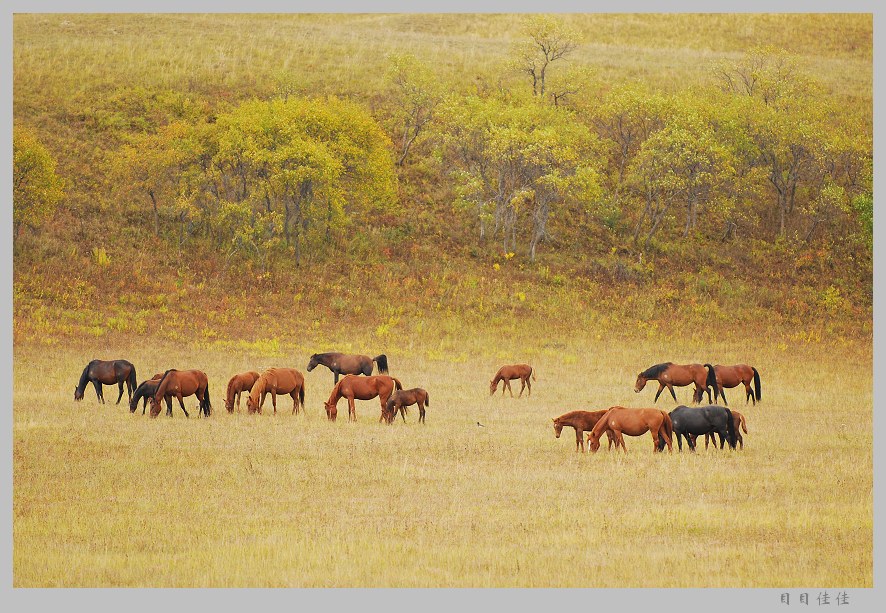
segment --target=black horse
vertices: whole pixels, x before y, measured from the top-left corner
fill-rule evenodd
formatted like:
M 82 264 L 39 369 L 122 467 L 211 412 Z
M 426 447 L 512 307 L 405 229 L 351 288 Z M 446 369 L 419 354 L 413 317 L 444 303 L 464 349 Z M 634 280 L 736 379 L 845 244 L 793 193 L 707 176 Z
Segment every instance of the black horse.
M 160 379 L 155 378 L 141 383 L 134 392 L 131 398 L 129 406 L 131 414 L 135 412 L 139 401 L 143 400 L 143 416 L 145 413 L 146 406 L 150 398 L 155 395 L 160 383 Z M 166 395 L 165 398 L 167 405 L 167 415 L 172 416 L 172 395 Z
M 102 385 L 119 385 L 119 394 L 115 404 L 119 404 L 123 393 L 123 387 L 125 382 L 130 400 L 133 392 L 137 387 L 136 371 L 133 364 L 125 360 L 104 361 L 100 360 L 91 360 L 84 369 L 74 393 L 74 399 L 78 401 L 84 397 L 84 392 L 88 383 L 92 382 L 96 390 L 98 400 L 104 404 Z
M 682 437 L 686 438 L 689 449 L 695 451 L 694 438 L 689 435 L 698 436 L 717 433 L 729 443 L 730 448 L 734 450 L 736 446 L 736 435 L 734 427 L 734 419 L 729 408 L 713 405 L 691 408 L 681 404 L 669 413 L 673 426 L 673 432 L 678 444 L 678 449 L 682 452 Z M 664 449 L 664 441 L 660 436 L 659 441 L 659 450 Z
M 330 352 L 312 355 L 307 368 L 308 373 L 318 365 L 324 365 L 333 372 L 336 385 L 340 375 L 360 375 L 371 376 L 374 362 L 376 363 L 380 374 L 388 374 L 388 365 L 386 355 L 382 354 L 373 358 L 365 355 Z

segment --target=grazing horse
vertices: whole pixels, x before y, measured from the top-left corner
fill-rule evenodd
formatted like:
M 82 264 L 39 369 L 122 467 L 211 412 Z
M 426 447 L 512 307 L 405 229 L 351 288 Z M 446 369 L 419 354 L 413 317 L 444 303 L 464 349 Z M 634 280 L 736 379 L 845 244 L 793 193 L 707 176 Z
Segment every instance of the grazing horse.
M 143 415 L 145 414 L 145 410 L 150 397 L 154 396 L 158 385 L 164 373 L 157 373 L 152 378 L 141 383 L 134 392 L 129 405 L 131 413 L 135 413 L 139 400 L 143 400 Z M 171 395 L 165 397 L 168 407 L 167 414 L 171 415 L 172 411 L 171 404 Z
M 299 414 L 299 403 L 304 408 L 305 384 L 303 373 L 293 368 L 270 368 L 263 372 L 254 383 L 247 399 L 247 409 L 250 414 L 257 412 L 261 414 L 263 404 L 267 394 L 271 393 L 274 412 L 276 415 L 276 395 L 290 395 L 293 400 L 293 414 Z
M 165 372 L 157 387 L 155 394 L 151 399 L 151 411 L 150 415 L 153 419 L 159 414 L 161 407 L 161 400 L 167 395 L 176 397 L 185 415 L 190 417 L 183 403 L 183 397 L 196 395 L 199 401 L 199 411 L 207 417 L 211 414 L 211 405 L 208 386 L 208 379 L 205 373 L 199 370 L 182 370 L 170 369 Z M 171 416 L 171 408 L 167 414 Z
M 373 361 L 377 364 L 378 374 L 388 374 L 388 365 L 386 355 L 382 354 L 372 358 L 365 355 L 332 352 L 312 355 L 307 368 L 308 373 L 318 365 L 324 365 L 334 373 L 334 384 L 338 383 L 340 375 L 358 375 L 362 374 L 368 376 L 372 375 Z
M 743 438 L 741 434 L 742 429 L 746 435 L 748 432 L 746 426 L 745 416 L 737 411 L 730 409 L 733 417 L 734 429 L 738 445 L 743 449 Z M 716 440 L 713 433 L 705 433 L 705 449 L 708 449 L 709 441 L 713 441 L 716 446 Z M 720 448 L 722 449 L 724 445 L 724 440 L 721 435 L 720 442 Z M 692 435 L 693 447 L 695 443 L 696 435 Z
M 137 388 L 136 371 L 134 365 L 126 360 L 120 360 L 104 361 L 95 359 L 89 362 L 82 372 L 78 385 L 75 387 L 74 400 L 79 401 L 84 397 L 85 388 L 89 382 L 93 382 L 99 402 L 104 403 L 102 385 L 119 385 L 119 394 L 116 404 L 119 404 L 122 397 L 124 381 L 127 387 L 128 396 L 131 401 L 133 391 Z
M 506 365 L 501 367 L 490 382 L 490 395 L 493 395 L 497 390 L 499 381 L 503 381 L 502 390 L 502 396 L 507 388 L 513 398 L 513 393 L 510 384 L 510 380 L 521 379 L 521 389 L 518 397 L 522 396 L 524 388 L 528 387 L 528 395 L 531 395 L 531 384 L 529 380 L 531 374 L 532 380 L 537 380 L 532 367 L 527 364 L 517 364 L 513 365 Z
M 682 452 L 682 437 L 686 438 L 689 449 L 695 452 L 695 437 L 702 435 L 716 433 L 720 435 L 721 440 L 728 440 L 731 449 L 735 449 L 736 443 L 734 424 L 734 419 L 729 409 L 714 405 L 691 408 L 681 404 L 669 413 L 673 426 L 673 432 L 677 439 L 678 449 Z M 663 448 L 663 441 L 658 441 L 659 449 Z
M 429 406 L 429 396 L 426 390 L 419 388 L 413 388 L 408 390 L 397 390 L 393 392 L 386 402 L 382 416 L 387 424 L 392 424 L 399 409 L 405 424 L 406 407 L 416 403 L 420 412 L 419 419 L 419 423 L 425 423 L 425 408 Z
M 661 451 L 658 446 L 660 438 L 666 442 L 670 453 L 672 449 L 671 443 L 673 430 L 671 419 L 665 411 L 654 408 L 629 408 L 614 406 L 601 418 L 587 435 L 587 441 L 591 451 L 596 452 L 600 447 L 599 441 L 603 433 L 608 429 L 614 433 L 616 441 L 616 452 L 620 445 L 626 454 L 623 434 L 634 436 L 640 436 L 648 432 L 653 436 L 653 452 Z
M 585 451 L 584 432 L 589 432 L 596 424 L 609 410 L 609 409 L 594 411 L 587 411 L 579 410 L 566 413 L 556 418 L 552 418 L 555 434 L 555 438 L 559 438 L 562 430 L 564 426 L 574 427 L 576 439 L 576 453 L 580 449 L 583 454 Z M 606 433 L 608 438 L 610 451 L 615 440 L 614 435 L 611 430 L 607 430 Z
M 723 396 L 724 404 L 728 405 L 723 388 L 733 388 L 743 383 L 746 390 L 746 404 L 749 399 L 753 401 L 754 406 L 761 398 L 761 385 L 759 373 L 754 367 L 744 364 L 729 366 L 704 364 L 713 371 L 713 376 L 709 375 L 708 382 L 714 390 L 714 402 L 719 396 Z M 751 380 L 754 384 L 754 389 L 751 388 Z
M 397 379 L 384 375 L 361 377 L 353 375 L 346 375 L 334 387 L 325 405 L 327 416 L 330 421 L 336 421 L 337 413 L 337 403 L 342 396 L 348 398 L 349 412 L 349 421 L 356 421 L 355 399 L 368 400 L 379 396 L 383 418 L 385 413 L 386 403 L 394 391 L 403 389 L 402 384 Z
M 655 403 L 665 387 L 669 390 L 675 402 L 677 401 L 673 386 L 685 386 L 695 383 L 692 402 L 696 403 L 701 402 L 704 392 L 707 391 L 709 402 L 711 401 L 711 391 L 707 389 L 708 373 L 706 367 L 700 364 L 677 365 L 670 362 L 666 362 L 652 366 L 639 374 L 635 383 L 635 392 L 639 393 L 649 380 L 655 380 L 659 382 L 659 388 L 655 396 Z
M 239 412 L 242 391 L 250 391 L 260 376 L 258 372 L 254 371 L 248 371 L 243 373 L 236 374 L 228 381 L 225 406 L 229 413 L 234 413 L 234 403 L 236 398 L 237 411 Z

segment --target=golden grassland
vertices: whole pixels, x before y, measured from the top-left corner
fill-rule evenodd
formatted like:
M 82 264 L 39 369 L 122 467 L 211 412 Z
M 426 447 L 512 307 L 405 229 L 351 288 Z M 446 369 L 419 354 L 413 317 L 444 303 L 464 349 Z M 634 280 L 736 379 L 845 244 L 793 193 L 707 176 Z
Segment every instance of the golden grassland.
M 818 343 L 779 348 L 772 344 L 746 344 L 727 334 L 703 347 L 689 342 L 642 339 L 626 343 L 597 340 L 582 331 L 531 360 L 538 376 L 530 398 L 488 397 L 488 382 L 500 362 L 523 360 L 516 350 L 505 360 L 476 351 L 459 363 L 430 358 L 405 342 L 387 349 L 392 371 L 407 387 L 422 386 L 431 394 L 426 426 L 418 424 L 415 406 L 404 423 L 380 425 L 378 401 L 357 402 L 358 423 L 347 423 L 344 400 L 336 423 L 327 422 L 321 406 L 332 387 L 332 374 L 323 367 L 306 374 L 307 412 L 293 416 L 289 397 L 280 399 L 275 417 L 268 398 L 263 415 L 226 414 L 222 395 L 230 374 L 282 364 L 304 370 L 310 352 L 283 343 L 275 352 L 209 349 L 200 342 L 169 344 L 136 337 L 125 343 L 73 343 L 51 349 L 28 343 L 14 349 L 13 484 L 13 586 L 315 586 L 792 587 L 808 585 L 873 586 L 872 350 L 870 342 Z M 569 410 L 652 405 L 654 386 L 636 395 L 632 390 L 637 371 L 663 360 L 754 363 L 762 375 L 763 403 L 746 407 L 738 390 L 731 390 L 730 402 L 748 418 L 745 449 L 653 454 L 651 437 L 627 438 L 628 453 L 575 454 L 572 429 L 555 440 L 550 419 Z M 168 367 L 201 368 L 208 373 L 214 412 L 209 419 L 196 418 L 196 400 L 187 398 L 190 420 L 176 406 L 174 416 L 153 419 L 112 404 L 117 392 L 105 387 L 106 406 L 98 406 L 92 388 L 80 404 L 70 393 L 88 359 L 131 358 L 143 380 Z M 496 338 L 465 330 L 467 347 L 496 346 Z M 670 410 L 675 404 L 663 395 L 657 406 Z M 679 403 L 690 401 L 688 388 L 679 389 Z

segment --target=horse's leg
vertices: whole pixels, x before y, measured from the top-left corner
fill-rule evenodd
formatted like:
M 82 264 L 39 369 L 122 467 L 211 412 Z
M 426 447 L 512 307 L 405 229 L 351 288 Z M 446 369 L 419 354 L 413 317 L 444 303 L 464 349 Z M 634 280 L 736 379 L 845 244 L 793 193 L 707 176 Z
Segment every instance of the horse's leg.
M 420 402 L 419 403 L 420 418 L 419 420 L 421 423 L 425 423 L 425 407 L 424 403 Z
M 292 393 L 290 394 L 293 400 L 293 409 L 292 414 L 297 414 L 298 412 L 297 394 L 298 388 L 294 388 Z
M 754 406 L 755 404 L 755 397 L 752 391 L 750 384 L 750 382 L 744 382 L 744 383 L 746 390 L 746 405 L 749 398 L 753 401 Z
M 581 428 L 575 427 L 576 443 L 576 453 L 580 449 L 583 454 L 585 452 L 584 441 L 584 433 Z
M 527 375 L 525 379 L 526 384 L 528 389 L 528 396 L 531 396 L 531 384 L 529 375 Z
M 92 380 L 93 383 L 96 390 L 97 397 L 100 401 L 100 402 L 104 404 L 104 400 L 102 390 L 102 384 L 97 380 Z
M 332 369 L 332 371 L 334 375 L 334 385 L 338 383 L 340 373 L 338 369 Z
M 671 394 L 675 402 L 677 401 L 673 387 L 669 382 L 667 385 L 667 387 Z
M 513 394 L 512 389 L 509 378 L 507 381 L 506 379 L 506 383 L 511 396 L 513 399 Z
M 626 447 L 623 436 L 620 430 L 615 430 L 614 432 L 616 436 L 616 451 L 620 445 L 626 455 Z
M 275 416 L 276 414 L 276 390 L 272 388 L 271 391 L 272 401 L 274 413 Z
M 521 389 L 519 394 L 518 397 L 522 397 L 522 394 L 526 386 L 526 381 L 521 376 Z
M 720 385 L 720 394 L 723 400 L 724 404 L 728 406 L 728 402 L 725 395 L 724 386 Z
M 124 387 L 124 383 L 125 382 L 122 381 L 118 382 L 119 392 L 118 399 L 115 404 L 119 404 L 122 397 Z
M 185 413 L 186 417 L 190 417 L 187 411 L 183 402 L 183 397 L 180 391 L 176 395 L 177 398 L 184 413 Z
M 655 396 L 654 401 L 656 403 L 660 395 L 665 387 L 664 383 L 659 382 L 659 388 Z
M 400 411 L 401 417 L 404 423 L 406 423 L 405 420 L 405 415 L 407 411 L 407 409 L 406 405 L 401 404 L 400 407 Z M 418 404 L 421 413 L 421 403 Z
M 167 416 L 171 417 L 172 415 L 172 397 L 170 396 L 166 396 L 165 398 L 167 405 Z
M 355 402 L 354 396 L 348 396 L 349 408 L 349 421 L 356 421 L 356 417 Z

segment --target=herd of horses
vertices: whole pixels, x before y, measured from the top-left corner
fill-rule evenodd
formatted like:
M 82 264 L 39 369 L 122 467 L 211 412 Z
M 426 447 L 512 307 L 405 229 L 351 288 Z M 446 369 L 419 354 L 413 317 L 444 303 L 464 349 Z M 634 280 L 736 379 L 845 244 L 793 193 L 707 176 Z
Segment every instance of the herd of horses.
M 629 408 L 618 406 L 596 411 L 571 411 L 553 419 L 556 439 L 567 425 L 575 430 L 577 451 L 585 451 L 585 434 L 588 448 L 594 453 L 599 449 L 602 436 L 606 434 L 609 448 L 626 449 L 623 436 L 652 435 L 654 452 L 662 452 L 665 446 L 671 451 L 674 436 L 680 451 L 684 437 L 690 450 L 695 451 L 697 437 L 705 435 L 705 448 L 715 435 L 719 436 L 721 450 L 727 441 L 731 449 L 743 444 L 741 430 L 748 433 L 743 415 L 724 406 L 710 405 L 693 408 L 681 405 L 669 412 L 654 408 Z M 384 354 L 371 358 L 365 355 L 337 353 L 312 354 L 307 367 L 309 372 L 319 365 L 325 366 L 334 374 L 334 386 L 324 406 L 328 420 L 336 421 L 338 403 L 344 397 L 348 401 L 348 421 L 356 421 L 355 400 L 379 399 L 381 410 L 379 420 L 392 425 L 399 411 L 404 423 L 408 406 L 418 405 L 420 423 L 424 423 L 429 401 L 428 392 L 421 388 L 404 389 L 401 382 L 388 374 L 387 358 Z M 84 368 L 74 394 L 74 400 L 81 400 L 88 384 L 93 383 L 99 401 L 104 403 L 102 385 L 118 385 L 120 404 L 125 384 L 129 397 L 129 408 L 134 414 L 141 400 L 143 415 L 150 401 L 150 417 L 158 416 L 165 400 L 168 416 L 172 416 L 172 399 L 176 399 L 188 418 L 183 398 L 196 395 L 199 413 L 208 417 L 212 410 L 207 375 L 201 370 L 167 370 L 138 385 L 134 364 L 125 360 L 93 360 Z M 724 389 L 745 385 L 746 401 L 755 403 L 761 399 L 760 377 L 756 368 L 744 364 L 729 366 L 702 364 L 681 365 L 665 362 L 650 367 L 637 376 L 634 389 L 638 394 L 649 381 L 658 381 L 655 402 L 666 387 L 676 402 L 674 387 L 694 385 L 693 403 L 701 403 L 706 392 L 709 404 L 722 398 L 727 405 Z M 261 413 L 267 395 L 271 394 L 273 410 L 276 415 L 278 394 L 292 397 L 294 415 L 305 407 L 305 379 L 301 372 L 293 368 L 269 368 L 263 372 L 249 371 L 232 375 L 227 386 L 225 406 L 229 413 L 240 410 L 242 394 L 247 393 L 247 413 Z M 502 365 L 490 382 L 490 395 L 495 394 L 499 383 L 514 396 L 510 381 L 521 380 L 520 398 L 525 388 L 531 396 L 531 380 L 536 380 L 534 369 L 528 364 Z M 374 364 L 379 374 L 372 376 Z

